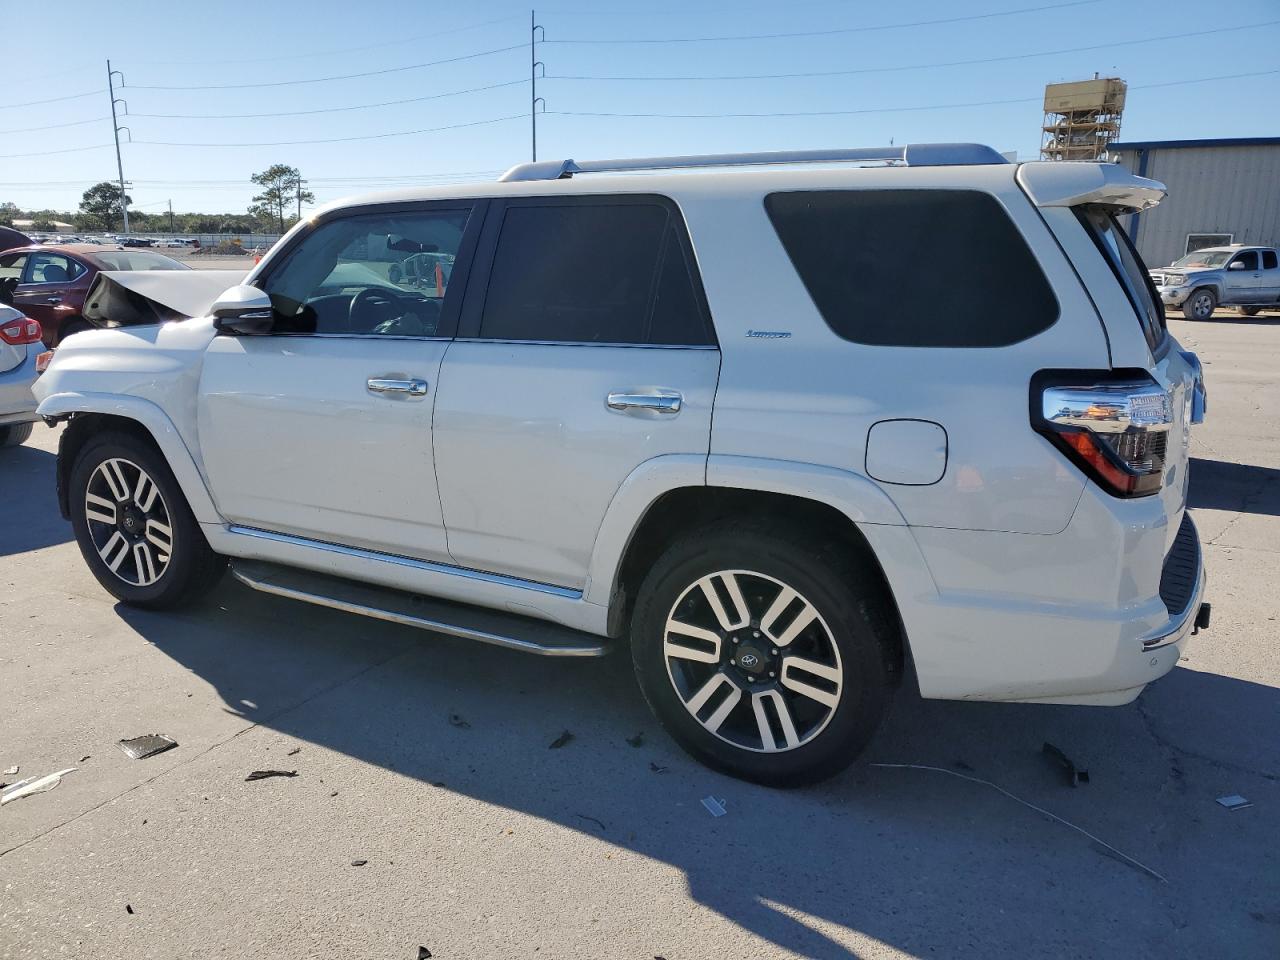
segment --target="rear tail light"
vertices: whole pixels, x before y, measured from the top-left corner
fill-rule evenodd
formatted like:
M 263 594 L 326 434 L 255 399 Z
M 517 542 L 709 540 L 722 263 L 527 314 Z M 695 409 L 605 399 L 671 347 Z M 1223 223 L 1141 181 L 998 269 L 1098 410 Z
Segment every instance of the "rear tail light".
M 0 339 L 11 345 L 21 345 L 39 342 L 42 338 L 42 329 L 38 321 L 24 316 L 0 324 Z
M 1038 377 L 1032 388 L 1032 419 L 1034 428 L 1047 438 L 1108 493 L 1118 497 L 1141 497 L 1159 492 L 1162 484 L 1169 430 L 1172 424 L 1172 405 L 1167 391 L 1145 375 L 1116 379 L 1110 375 L 1094 380 L 1077 374 Z
M 48 367 L 53 360 L 54 354 L 54 350 L 49 350 L 41 352 L 36 356 L 35 367 L 37 373 L 43 373 Z

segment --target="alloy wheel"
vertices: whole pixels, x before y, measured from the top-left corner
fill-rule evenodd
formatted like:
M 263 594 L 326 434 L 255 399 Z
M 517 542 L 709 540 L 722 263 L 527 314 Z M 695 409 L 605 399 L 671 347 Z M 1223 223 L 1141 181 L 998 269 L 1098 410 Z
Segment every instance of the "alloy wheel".
M 1213 308 L 1212 298 L 1206 293 L 1199 293 L 1195 295 L 1195 299 L 1192 306 L 1196 318 L 1202 320 L 1207 319 L 1212 316 Z
M 664 653 L 668 676 L 685 709 L 711 734 L 739 748 L 768 753 L 791 751 L 820 735 L 840 705 L 843 689 L 841 658 L 830 629 L 814 605 L 792 586 L 762 573 L 745 570 L 722 570 L 697 579 L 678 596 L 667 617 L 664 630 Z
M 157 484 L 140 466 L 122 457 L 102 461 L 90 476 L 85 495 L 85 515 L 91 539 L 99 556 L 110 571 L 125 583 L 145 587 L 157 582 L 167 569 L 173 553 L 173 528 L 168 508 Z

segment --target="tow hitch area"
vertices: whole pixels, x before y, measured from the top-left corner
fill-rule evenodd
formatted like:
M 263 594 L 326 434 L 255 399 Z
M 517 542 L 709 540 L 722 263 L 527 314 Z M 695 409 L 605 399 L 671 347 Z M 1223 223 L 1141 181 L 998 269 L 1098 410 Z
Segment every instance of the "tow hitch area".
M 1193 635 L 1209 628 L 1211 617 L 1211 603 L 1205 602 L 1200 605 L 1195 618 L 1194 623 Z

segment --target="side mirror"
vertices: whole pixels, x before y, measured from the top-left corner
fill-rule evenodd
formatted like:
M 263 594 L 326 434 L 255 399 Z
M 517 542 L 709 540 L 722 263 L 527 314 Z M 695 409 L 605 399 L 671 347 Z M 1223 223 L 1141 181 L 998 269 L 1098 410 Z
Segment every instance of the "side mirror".
M 1242 261 L 1235 261 L 1229 264 L 1228 269 L 1229 270 L 1233 271 L 1246 269 L 1246 264 Z
M 262 335 L 270 332 L 274 316 L 271 300 L 267 294 L 259 288 L 247 285 L 238 285 L 223 292 L 212 305 L 211 312 L 214 318 L 214 326 L 218 331 L 234 335 Z

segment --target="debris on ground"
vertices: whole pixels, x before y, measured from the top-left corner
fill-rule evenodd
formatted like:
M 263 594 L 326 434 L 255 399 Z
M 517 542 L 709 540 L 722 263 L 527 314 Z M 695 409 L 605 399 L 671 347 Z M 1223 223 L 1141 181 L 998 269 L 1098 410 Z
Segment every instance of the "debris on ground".
M 448 717 L 449 724 L 455 727 L 462 728 L 468 728 L 471 726 L 469 722 L 463 718 L 460 714 L 455 713 L 451 713 Z
M 292 756 L 296 755 L 301 752 L 302 747 L 297 747 L 287 752 L 287 756 Z
M 632 737 L 625 738 L 627 743 L 634 748 L 640 748 L 644 743 L 644 734 L 642 730 Z
M 417 960 L 430 960 L 432 954 L 430 950 L 424 946 L 419 946 L 417 956 Z
M 127 756 L 134 760 L 143 759 L 179 746 L 176 740 L 161 734 L 152 734 L 119 741 L 118 745 Z
M 558 749 L 563 747 L 574 739 L 574 735 L 569 730 L 565 730 L 549 745 L 549 749 Z
M 1252 806 L 1252 802 L 1239 795 L 1228 795 L 1216 798 L 1216 802 L 1222 806 L 1230 810 L 1237 810 Z
M 1043 742 L 1042 753 L 1063 768 L 1067 776 L 1068 783 L 1073 787 L 1089 782 L 1089 774 L 1087 770 L 1079 767 L 1058 747 L 1048 742 Z
M 667 772 L 669 767 L 660 765 L 655 762 L 651 761 L 649 767 L 652 772 L 659 774 L 663 774 Z
M 727 812 L 724 799 L 718 799 L 712 796 L 708 796 L 701 800 L 702 804 L 712 816 L 717 818 L 726 815 Z
M 133 915 L 135 912 L 130 904 L 126 904 L 125 907 L 127 914 Z
M 249 782 L 274 777 L 281 777 L 292 778 L 298 775 L 298 771 L 266 770 L 259 770 L 251 772 L 245 779 L 245 782 Z
M 79 762 L 82 763 L 86 762 L 87 760 L 91 758 L 91 755 L 86 755 L 81 758 Z
M 602 832 L 607 832 L 607 827 L 600 819 L 591 816 L 578 813 L 574 815 L 581 819 L 593 823 L 599 827 Z
M 1166 878 L 1141 862 L 1131 857 L 1082 828 L 1048 811 L 1017 796 L 995 783 L 941 767 L 921 764 L 873 762 L 868 766 L 887 769 L 906 769 L 941 773 L 953 777 L 988 787 L 1016 802 L 1042 815 L 1079 833 L 1105 849 L 1126 863 L 1164 883 L 1169 883 Z
M 333 790 L 330 794 L 330 797 L 335 797 L 339 794 L 337 790 Z
M 54 788 L 60 783 L 63 776 L 77 769 L 73 767 L 40 777 L 30 777 L 10 785 L 0 795 L 0 806 L 24 797 L 45 792 Z
M 3 775 L 16 775 L 19 771 L 19 766 L 15 764 L 9 768 L 3 771 Z
M 356 859 L 351 861 L 351 867 L 361 867 L 365 866 L 369 862 L 365 859 Z

